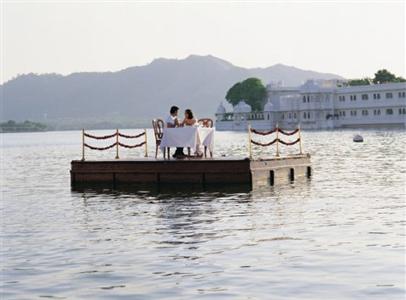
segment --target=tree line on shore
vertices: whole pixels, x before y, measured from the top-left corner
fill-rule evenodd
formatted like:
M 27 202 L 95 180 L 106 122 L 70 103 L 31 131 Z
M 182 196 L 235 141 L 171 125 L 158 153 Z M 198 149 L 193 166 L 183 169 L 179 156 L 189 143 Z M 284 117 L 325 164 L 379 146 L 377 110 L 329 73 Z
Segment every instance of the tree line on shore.
M 397 76 L 394 74 L 385 69 L 381 69 L 383 70 L 379 70 L 374 74 L 374 78 L 365 77 L 360 79 L 354 79 L 348 80 L 348 85 L 351 86 L 369 85 L 376 84 L 390 83 L 399 82 L 406 82 L 406 81 L 403 77 Z
M 23 122 L 17 122 L 13 120 L 8 120 L 10 121 L 0 123 L 0 132 L 6 133 L 17 132 L 38 132 L 50 130 L 46 124 L 36 122 L 32 122 L 27 120 Z

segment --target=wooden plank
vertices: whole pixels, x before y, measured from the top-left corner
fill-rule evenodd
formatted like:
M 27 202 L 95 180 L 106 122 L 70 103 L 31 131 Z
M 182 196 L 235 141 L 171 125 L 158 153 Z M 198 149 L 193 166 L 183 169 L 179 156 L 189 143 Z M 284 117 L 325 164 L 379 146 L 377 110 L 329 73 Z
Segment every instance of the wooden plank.
M 237 172 L 245 171 L 249 170 L 249 161 L 218 161 L 214 162 L 210 161 L 201 162 L 187 161 L 181 161 L 173 163 L 164 161 L 158 163 L 154 162 L 149 162 L 137 161 L 131 162 L 123 161 L 119 163 L 117 162 L 102 161 L 98 162 L 88 162 L 74 161 L 72 164 L 72 172 L 78 172 L 82 171 L 91 172 L 157 172 L 163 173 L 165 172 L 188 173 L 192 172 L 195 173 L 212 172 L 216 173 L 222 170 L 232 169 Z
M 115 173 L 115 177 L 116 183 L 133 183 L 131 182 L 138 183 L 152 183 L 156 182 L 156 173 Z
M 224 184 L 237 183 L 241 183 L 250 184 L 251 182 L 251 176 L 250 172 L 245 172 L 239 173 L 235 172 L 229 173 L 231 172 L 225 172 L 221 173 L 206 173 L 205 176 L 205 180 L 207 184 L 226 183 Z
M 307 167 L 310 166 L 310 156 L 306 155 L 298 155 L 294 156 L 253 160 L 235 158 L 200 159 L 168 160 L 149 158 L 144 159 L 124 160 L 82 161 L 71 161 L 71 182 L 72 186 L 78 183 L 85 183 L 106 182 L 110 183 L 114 186 L 117 184 L 141 184 L 145 183 L 160 184 L 184 183 L 205 185 L 208 184 L 240 184 L 261 185 L 270 184 L 270 172 L 274 171 L 274 182 L 283 182 L 290 169 L 294 167 L 296 175 L 301 176 L 306 173 Z

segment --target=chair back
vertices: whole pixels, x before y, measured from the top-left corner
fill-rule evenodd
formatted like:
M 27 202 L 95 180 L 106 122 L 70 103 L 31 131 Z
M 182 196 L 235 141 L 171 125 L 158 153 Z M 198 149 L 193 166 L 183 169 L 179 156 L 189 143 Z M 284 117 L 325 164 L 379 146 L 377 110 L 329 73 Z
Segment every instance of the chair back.
M 154 133 L 156 141 L 160 141 L 162 139 L 163 135 L 164 121 L 161 119 L 153 119 L 152 122 L 153 127 L 154 131 Z
M 213 126 L 213 120 L 209 118 L 201 118 L 203 119 L 199 119 L 198 122 L 199 126 L 205 127 L 208 128 L 212 128 Z

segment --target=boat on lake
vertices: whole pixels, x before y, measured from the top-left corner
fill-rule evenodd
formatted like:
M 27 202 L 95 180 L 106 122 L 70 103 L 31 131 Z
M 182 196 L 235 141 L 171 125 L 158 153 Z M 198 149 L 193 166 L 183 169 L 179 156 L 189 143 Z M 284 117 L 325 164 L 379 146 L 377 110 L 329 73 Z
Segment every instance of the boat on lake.
M 355 136 L 354 134 L 353 141 L 354 142 L 363 142 L 364 140 L 362 136 L 358 134 L 356 134 Z

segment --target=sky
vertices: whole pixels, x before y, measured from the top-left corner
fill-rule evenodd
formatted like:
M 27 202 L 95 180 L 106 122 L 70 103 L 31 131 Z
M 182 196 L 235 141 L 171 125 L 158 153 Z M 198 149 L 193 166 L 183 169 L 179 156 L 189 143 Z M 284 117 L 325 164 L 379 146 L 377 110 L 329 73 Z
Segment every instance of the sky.
M 319 0 L 309 1 L 182 1 L 150 1 L 146 2 L 132 1 L 15 1 L 0 0 L 1 20 L 1 44 L 0 83 L 5 82 L 20 74 L 31 73 L 54 73 L 67 74 L 83 71 L 116 71 L 132 66 L 144 65 L 159 57 L 182 59 L 191 54 L 216 56 L 242 67 L 266 67 L 280 63 L 304 69 L 338 74 L 347 78 L 370 77 L 379 69 L 385 68 L 398 75 L 405 76 L 405 1 L 323 1 Z

